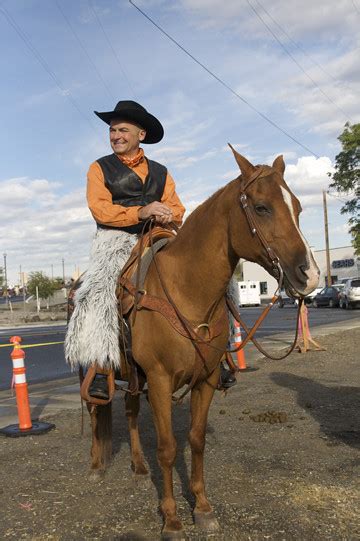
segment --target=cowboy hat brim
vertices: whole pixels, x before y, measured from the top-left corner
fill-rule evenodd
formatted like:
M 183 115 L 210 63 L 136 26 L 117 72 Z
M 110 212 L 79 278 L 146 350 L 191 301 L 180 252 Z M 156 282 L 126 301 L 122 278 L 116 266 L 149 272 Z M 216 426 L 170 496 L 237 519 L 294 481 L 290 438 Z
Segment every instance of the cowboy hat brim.
M 120 111 L 100 112 L 94 111 L 94 113 L 109 126 L 112 120 L 117 119 L 136 123 L 146 131 L 146 136 L 142 142 L 149 144 L 153 144 L 158 142 L 163 138 L 164 132 L 163 126 L 161 124 L 153 115 L 144 110 L 138 110 L 134 108 L 131 108 Z

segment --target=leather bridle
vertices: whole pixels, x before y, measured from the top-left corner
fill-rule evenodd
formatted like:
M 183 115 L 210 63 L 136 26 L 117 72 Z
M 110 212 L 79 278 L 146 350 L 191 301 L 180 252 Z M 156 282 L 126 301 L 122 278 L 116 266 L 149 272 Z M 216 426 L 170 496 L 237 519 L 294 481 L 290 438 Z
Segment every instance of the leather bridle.
M 257 236 L 260 242 L 264 248 L 267 256 L 270 260 L 276 278 L 278 283 L 278 287 L 276 293 L 282 289 L 283 283 L 283 270 L 279 258 L 275 252 L 270 246 L 262 232 L 257 222 L 251 207 L 249 206 L 246 192 L 250 185 L 251 185 L 257 180 L 268 175 L 262 175 L 263 171 L 268 171 L 262 166 L 257 166 L 245 185 L 241 190 L 239 198 L 241 207 L 244 211 L 251 232 L 253 236 Z M 269 170 L 267 174 L 271 174 Z
M 255 170 L 245 184 L 241 189 L 239 198 L 241 206 L 246 217 L 252 235 L 257 237 L 264 249 L 267 257 L 270 260 L 274 275 L 278 283 L 277 289 L 269 304 L 265 308 L 251 329 L 249 329 L 241 317 L 239 312 L 231 299 L 227 297 L 227 304 L 230 311 L 235 320 L 237 320 L 246 333 L 246 338 L 235 348 L 227 351 L 232 352 L 236 352 L 244 348 L 247 343 L 251 340 L 259 351 L 266 357 L 272 360 L 281 360 L 287 357 L 294 349 L 296 345 L 298 336 L 298 322 L 303 299 L 299 298 L 298 310 L 297 312 L 295 336 L 293 343 L 286 353 L 279 357 L 275 357 L 266 352 L 253 336 L 269 312 L 271 308 L 275 305 L 279 298 L 278 294 L 283 287 L 284 275 L 280 260 L 276 253 L 269 244 L 256 220 L 254 213 L 248 203 L 248 198 L 246 192 L 255 181 L 268 175 L 272 172 L 270 168 L 262 166 L 256 166 Z

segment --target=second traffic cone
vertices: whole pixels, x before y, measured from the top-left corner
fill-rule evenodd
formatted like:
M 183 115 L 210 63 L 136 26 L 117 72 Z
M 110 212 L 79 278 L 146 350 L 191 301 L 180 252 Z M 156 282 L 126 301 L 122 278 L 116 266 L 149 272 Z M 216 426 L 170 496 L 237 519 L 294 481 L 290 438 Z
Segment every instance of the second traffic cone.
M 298 321 L 298 335 L 297 346 L 300 352 L 301 353 L 305 353 L 311 349 L 316 350 L 322 351 L 327 350 L 315 341 L 311 336 L 309 327 L 308 316 L 308 309 L 304 303 L 303 303 L 301 307 L 299 316 Z
M 247 367 L 245 359 L 245 354 L 244 349 L 239 349 L 236 353 L 236 359 L 238 368 L 240 372 L 249 371 L 254 371 L 258 368 L 253 368 Z M 239 347 L 242 342 L 241 331 L 241 327 L 238 321 L 234 319 L 234 324 L 233 345 L 235 348 Z
M 236 319 L 234 322 L 234 328 L 233 343 L 234 347 L 239 347 L 242 342 L 241 332 L 241 328 L 239 323 Z M 247 368 L 246 366 L 244 350 L 242 349 L 241 349 L 236 352 L 236 356 L 237 364 L 239 370 L 243 370 Z

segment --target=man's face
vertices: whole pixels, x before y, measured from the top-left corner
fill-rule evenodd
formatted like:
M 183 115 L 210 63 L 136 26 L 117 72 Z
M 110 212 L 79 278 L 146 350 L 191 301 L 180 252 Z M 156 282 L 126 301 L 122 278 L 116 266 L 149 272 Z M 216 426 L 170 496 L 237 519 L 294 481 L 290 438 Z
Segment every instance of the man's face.
M 144 140 L 146 133 L 142 128 L 135 124 L 117 119 L 111 121 L 109 133 L 110 133 L 110 143 L 114 153 L 120 156 L 131 158 L 137 154 L 140 142 Z

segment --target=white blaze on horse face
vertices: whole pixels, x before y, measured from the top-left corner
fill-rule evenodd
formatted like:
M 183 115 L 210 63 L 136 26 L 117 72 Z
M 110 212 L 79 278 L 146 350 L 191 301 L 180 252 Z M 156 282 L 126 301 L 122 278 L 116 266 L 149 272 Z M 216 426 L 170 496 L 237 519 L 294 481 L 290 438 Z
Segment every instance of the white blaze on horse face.
M 306 240 L 302 234 L 299 228 L 296 220 L 290 192 L 282 186 L 280 185 L 283 196 L 285 202 L 288 208 L 295 227 L 304 245 L 306 251 L 306 255 L 307 269 L 305 272 L 308 278 L 306 285 L 306 289 L 312 290 L 318 285 L 319 277 L 319 270 L 316 264 L 311 250 Z

